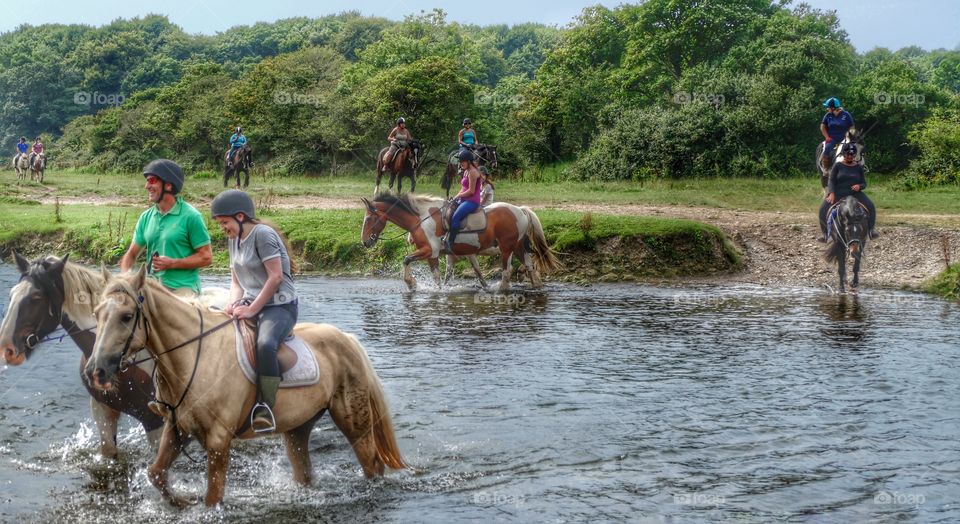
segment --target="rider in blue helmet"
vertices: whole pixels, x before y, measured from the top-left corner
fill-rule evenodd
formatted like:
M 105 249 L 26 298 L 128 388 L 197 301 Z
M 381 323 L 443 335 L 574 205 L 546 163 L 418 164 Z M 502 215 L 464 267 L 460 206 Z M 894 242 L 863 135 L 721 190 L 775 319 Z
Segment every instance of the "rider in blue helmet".
M 841 104 L 838 98 L 832 97 L 824 101 L 823 106 L 828 110 L 821 121 L 821 132 L 825 141 L 821 161 L 824 171 L 830 170 L 830 163 L 833 156 L 836 145 L 843 141 L 848 131 L 854 127 L 855 123 L 851 114 L 842 108 Z

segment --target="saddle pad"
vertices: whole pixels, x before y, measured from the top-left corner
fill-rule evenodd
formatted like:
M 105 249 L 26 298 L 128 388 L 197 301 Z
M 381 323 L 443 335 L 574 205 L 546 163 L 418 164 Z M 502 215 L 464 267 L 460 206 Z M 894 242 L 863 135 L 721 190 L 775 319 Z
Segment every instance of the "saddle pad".
M 289 388 L 312 385 L 319 382 L 319 367 L 314 354 L 307 343 L 300 337 L 294 335 L 282 342 L 282 346 L 286 346 L 296 354 L 297 358 L 296 364 L 281 376 L 280 388 Z M 256 372 L 248 358 L 244 347 L 243 336 L 237 323 L 235 323 L 236 337 L 236 352 L 239 365 L 247 379 L 252 383 L 256 384 Z
M 477 232 L 485 230 L 487 226 L 486 214 L 484 209 L 482 207 L 470 214 L 462 221 L 461 226 L 462 231 L 467 232 Z

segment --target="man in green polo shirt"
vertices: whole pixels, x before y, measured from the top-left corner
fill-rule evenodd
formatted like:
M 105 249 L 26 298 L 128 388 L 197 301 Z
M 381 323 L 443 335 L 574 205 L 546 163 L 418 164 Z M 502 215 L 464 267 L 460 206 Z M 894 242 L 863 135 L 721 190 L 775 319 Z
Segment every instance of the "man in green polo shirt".
M 193 207 L 178 196 L 183 186 L 184 176 L 180 167 L 171 160 L 161 159 L 150 162 L 142 172 L 146 180 L 145 189 L 154 205 L 140 215 L 136 225 L 133 240 L 120 263 L 121 272 L 132 268 L 141 252 L 146 252 L 148 273 L 159 279 L 164 286 L 180 296 L 196 297 L 200 292 L 199 268 L 208 266 L 212 263 L 211 241 L 203 216 Z

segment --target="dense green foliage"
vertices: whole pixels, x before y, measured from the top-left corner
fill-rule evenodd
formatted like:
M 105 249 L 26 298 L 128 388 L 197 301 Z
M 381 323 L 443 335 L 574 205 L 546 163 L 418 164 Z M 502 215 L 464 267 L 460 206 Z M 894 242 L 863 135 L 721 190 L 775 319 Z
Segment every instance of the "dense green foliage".
M 764 0 L 650 0 L 638 5 L 588 8 L 565 30 L 534 24 L 480 27 L 447 22 L 440 9 L 395 22 L 348 13 L 315 19 L 297 18 L 234 28 L 214 36 L 190 36 L 161 16 L 116 21 L 104 27 L 48 25 L 22 28 L 0 36 L 0 145 L 11 151 L 18 136 L 47 133 L 58 137 L 50 158 L 58 165 L 133 172 L 154 157 L 171 157 L 194 169 L 218 169 L 233 126 L 244 126 L 260 164 L 280 174 L 335 172 L 345 163 L 368 168 L 396 118 L 402 115 L 434 159 L 453 147 L 462 117 L 472 117 L 482 142 L 498 144 L 503 170 L 570 162 L 564 176 L 581 179 L 630 180 L 700 176 L 777 176 L 812 173 L 823 99 L 837 95 L 867 133 L 869 166 L 883 172 L 906 170 L 906 187 L 956 180 L 960 167 L 957 151 L 960 103 L 960 50 L 876 49 L 857 55 L 833 13 Z

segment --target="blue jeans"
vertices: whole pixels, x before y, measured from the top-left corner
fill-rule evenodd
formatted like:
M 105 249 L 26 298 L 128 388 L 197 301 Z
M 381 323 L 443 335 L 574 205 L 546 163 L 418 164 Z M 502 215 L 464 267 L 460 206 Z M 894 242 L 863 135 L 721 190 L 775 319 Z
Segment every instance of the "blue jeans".
M 280 377 L 277 355 L 280 344 L 290 333 L 296 323 L 298 315 L 298 305 L 294 303 L 284 304 L 264 307 L 258 316 L 257 346 L 257 366 L 260 376 Z
M 479 204 L 471 201 L 461 201 L 451 219 L 451 229 L 456 231 L 460 229 L 462 220 L 468 215 L 479 208 Z

